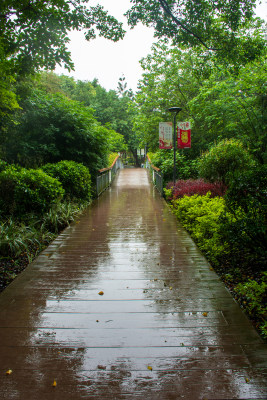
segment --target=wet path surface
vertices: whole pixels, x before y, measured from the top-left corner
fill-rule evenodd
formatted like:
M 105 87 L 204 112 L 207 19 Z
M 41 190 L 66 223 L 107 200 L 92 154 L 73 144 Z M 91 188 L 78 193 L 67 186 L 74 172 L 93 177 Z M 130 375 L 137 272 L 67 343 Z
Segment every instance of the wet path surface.
M 112 188 L 101 196 L 76 224 L 65 230 L 0 296 L 0 331 L 1 399 L 41 400 L 118 399 L 265 399 L 267 394 L 266 373 L 266 347 L 223 285 L 185 231 L 180 227 L 164 202 L 149 183 L 145 169 L 121 171 Z M 4 374 L 9 368 L 13 371 L 10 375 Z M 51 386 L 55 378 L 57 387 Z

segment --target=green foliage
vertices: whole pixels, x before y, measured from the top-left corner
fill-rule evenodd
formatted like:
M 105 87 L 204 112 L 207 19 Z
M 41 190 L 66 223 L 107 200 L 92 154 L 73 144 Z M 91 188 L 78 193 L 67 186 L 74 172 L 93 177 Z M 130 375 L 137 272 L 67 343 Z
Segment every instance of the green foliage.
M 84 205 L 78 205 L 72 202 L 65 201 L 56 204 L 51 208 L 46 213 L 42 215 L 41 219 L 39 221 L 41 231 L 46 232 L 51 232 L 57 234 L 65 228 L 72 222 L 76 219 L 83 210 L 87 203 L 83 203 Z
M 122 26 L 115 18 L 110 16 L 100 5 L 93 7 L 88 6 L 89 0 L 79 0 L 74 3 L 70 0 L 52 0 L 48 2 L 44 0 L 40 0 L 36 2 L 29 2 L 25 0 L 14 0 L 12 1 L 2 1 L 0 5 L 0 34 L 6 58 L 12 60 L 14 72 L 24 73 L 28 73 L 35 69 L 45 68 L 53 70 L 57 64 L 62 64 L 69 69 L 73 69 L 73 65 L 70 58 L 70 53 L 67 51 L 66 44 L 69 41 L 68 34 L 71 30 L 85 30 L 85 39 L 89 40 L 96 37 L 96 30 L 101 36 L 116 41 L 123 37 L 124 33 Z
M 40 214 L 47 210 L 55 203 L 61 200 L 64 194 L 64 189 L 59 181 L 49 176 L 40 170 L 30 170 L 22 169 L 18 172 L 15 168 L 9 167 L 0 173 L 0 191 L 2 194 L 0 200 L 0 211 L 3 216 L 13 215 L 21 218 L 26 214 L 32 212 L 38 214 Z
M 228 189 L 225 199 L 226 205 L 229 211 L 235 216 L 235 220 L 230 224 L 226 221 L 222 220 L 224 235 L 232 246 L 233 259 L 237 258 L 236 263 L 241 254 L 245 264 L 252 265 L 254 269 L 262 269 L 267 260 L 266 244 L 267 240 L 267 167 L 262 166 L 239 174 L 235 174 Z
M 214 265 L 219 265 L 221 260 L 229 253 L 229 245 L 222 239 L 222 235 L 220 229 L 220 216 L 226 212 L 224 199 L 220 197 L 211 198 L 209 193 L 205 196 L 194 195 L 192 196 L 185 196 L 182 198 L 172 202 L 173 206 L 173 210 L 175 214 L 197 243 L 200 248 Z M 227 213 L 227 217 L 231 222 L 233 218 Z
M 70 160 L 82 163 L 88 167 L 93 177 L 95 177 L 97 170 L 105 166 L 108 152 L 108 148 L 106 145 L 106 137 L 109 135 L 108 130 L 100 125 L 93 116 L 93 111 L 89 108 L 82 105 L 78 102 L 67 99 L 63 94 L 51 94 L 47 95 L 39 91 L 34 91 L 23 103 L 24 112 L 19 115 L 19 124 L 10 131 L 5 144 L 6 159 L 10 162 L 17 162 L 27 167 L 38 167 L 47 163 L 54 163 L 64 160 Z
M 1 172 L 7 168 L 8 166 L 8 164 L 4 161 L 0 159 L 0 172 Z
M 163 174 L 165 182 L 173 180 L 173 150 L 159 150 L 155 153 L 149 153 L 150 155 L 152 164 L 159 168 Z M 176 156 L 176 166 L 177 176 L 181 179 L 188 179 L 196 176 L 196 166 L 195 168 L 196 163 L 193 161 L 187 160 L 185 156 L 177 151 Z
M 38 239 L 39 235 L 37 230 L 34 226 L 30 227 L 23 223 L 19 223 L 15 222 L 12 218 L 10 218 L 4 222 L 0 226 L 0 235 L 1 239 L 0 244 L 0 255 L 4 257 L 10 256 L 15 257 L 24 252 L 29 251 L 32 246 L 35 246 L 40 244 Z
M 108 159 L 108 167 L 110 167 L 118 156 L 118 153 L 110 153 Z
M 219 62 L 209 53 L 198 50 L 180 49 L 176 47 L 171 47 L 166 43 L 162 41 L 153 45 L 151 53 L 140 62 L 143 69 L 143 77 L 139 84 L 139 90 L 136 95 L 135 100 L 131 105 L 135 110 L 133 118 L 134 130 L 144 145 L 148 145 L 151 151 L 155 151 L 158 147 L 158 123 L 164 121 L 172 121 L 172 116 L 166 110 L 175 104 L 180 106 L 182 110 L 179 114 L 179 121 L 190 120 L 192 125 L 192 147 L 184 152 L 187 159 L 195 159 L 203 152 L 208 150 L 211 145 L 224 139 L 236 138 L 245 143 L 251 153 L 261 164 L 267 160 L 267 141 L 266 84 L 267 80 L 265 54 L 260 58 L 245 65 L 241 63 L 237 71 L 232 72 L 229 65 L 225 66 Z
M 259 329 L 262 331 L 263 336 L 267 337 L 267 326 L 266 322 L 267 308 L 267 273 L 262 273 L 262 281 L 258 282 L 250 279 L 249 281 L 244 283 L 240 283 L 235 287 L 235 291 L 239 300 L 242 304 L 244 308 L 253 319 L 257 319 L 261 321 Z
M 166 38 L 171 39 L 173 45 L 189 48 L 195 48 L 202 47 L 210 53 L 214 52 L 219 60 L 223 60 L 229 64 L 244 62 L 249 59 L 256 58 L 261 52 L 265 45 L 263 36 L 259 37 L 259 34 L 253 32 L 253 28 L 257 30 L 262 22 L 253 20 L 253 10 L 256 0 L 248 0 L 238 1 L 234 0 L 224 1 L 214 1 L 204 0 L 200 1 L 184 0 L 135 0 L 131 9 L 127 12 L 128 22 L 132 27 L 137 25 L 140 21 L 147 26 L 153 26 L 155 33 L 158 38 Z
M 123 135 L 113 130 L 109 129 L 109 147 L 110 151 L 114 152 L 125 151 L 127 150 L 127 145 L 125 141 L 125 139 Z
M 55 164 L 47 164 L 42 167 L 45 173 L 59 180 L 63 187 L 65 191 L 65 198 L 71 200 L 82 200 L 88 201 L 91 197 L 91 178 L 89 170 L 83 164 L 77 163 L 73 161 L 61 161 Z
M 214 182 L 221 182 L 228 185 L 234 172 L 247 170 L 253 166 L 254 162 L 251 156 L 246 149 L 245 149 L 240 141 L 232 139 L 222 141 L 210 148 L 210 150 L 202 155 L 199 161 L 198 167 L 199 175 L 203 178 L 209 181 Z

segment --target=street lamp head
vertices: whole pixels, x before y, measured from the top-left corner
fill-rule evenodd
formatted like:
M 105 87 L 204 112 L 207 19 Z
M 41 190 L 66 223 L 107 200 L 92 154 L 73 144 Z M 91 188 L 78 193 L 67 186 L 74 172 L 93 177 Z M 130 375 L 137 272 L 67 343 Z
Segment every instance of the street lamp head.
M 179 107 L 172 107 L 168 109 L 169 112 L 173 112 L 177 113 L 181 111 L 183 109 Z

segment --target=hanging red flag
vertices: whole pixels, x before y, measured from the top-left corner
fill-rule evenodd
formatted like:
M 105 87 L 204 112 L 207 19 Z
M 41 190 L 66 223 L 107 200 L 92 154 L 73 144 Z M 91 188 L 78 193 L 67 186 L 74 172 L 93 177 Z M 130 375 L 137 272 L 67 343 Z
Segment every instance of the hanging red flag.
M 177 127 L 177 134 L 178 138 L 177 145 L 178 148 L 191 148 L 191 127 L 190 122 L 186 121 L 187 122 L 178 122 Z

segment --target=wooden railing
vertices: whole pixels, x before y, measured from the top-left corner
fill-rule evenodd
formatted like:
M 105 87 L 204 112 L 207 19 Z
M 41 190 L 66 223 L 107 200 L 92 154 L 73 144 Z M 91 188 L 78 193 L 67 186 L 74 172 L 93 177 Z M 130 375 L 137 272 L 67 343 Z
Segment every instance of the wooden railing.
M 97 196 L 101 196 L 99 195 L 110 186 L 116 174 L 118 169 L 122 168 L 122 163 L 120 159 L 120 156 L 118 155 L 110 167 L 99 170 L 99 175 L 97 176 L 96 183 L 96 192 Z
M 159 168 L 155 167 L 152 163 L 149 156 L 147 154 L 146 158 L 145 167 L 149 170 L 152 180 L 154 184 L 158 190 L 161 196 L 163 195 L 163 177 L 161 172 Z

